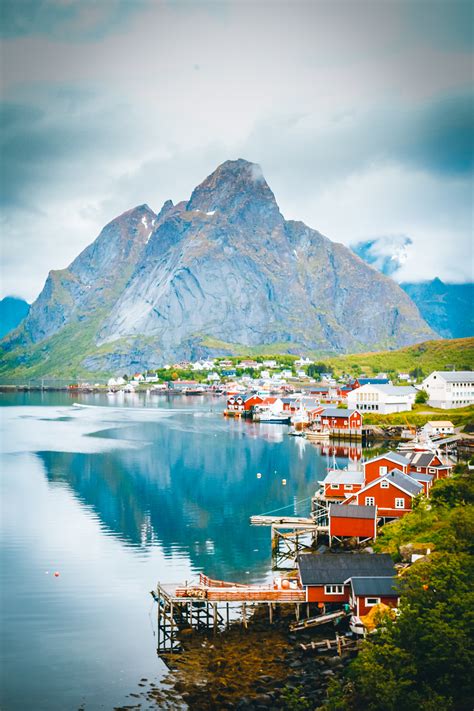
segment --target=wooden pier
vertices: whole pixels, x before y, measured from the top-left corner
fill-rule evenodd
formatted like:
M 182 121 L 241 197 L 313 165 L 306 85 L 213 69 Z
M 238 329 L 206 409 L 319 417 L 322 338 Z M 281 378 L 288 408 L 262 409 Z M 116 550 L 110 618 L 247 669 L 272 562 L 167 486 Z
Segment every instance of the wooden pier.
M 268 605 L 270 625 L 273 621 L 273 614 L 277 605 L 294 605 L 296 619 L 300 620 L 300 608 L 302 603 L 306 602 L 306 591 L 298 585 L 296 580 L 288 581 L 287 587 L 278 587 L 270 583 L 263 585 L 250 585 L 214 580 L 200 573 L 198 581 L 188 584 L 171 585 L 158 583 L 156 589 L 150 592 L 157 605 L 157 654 L 167 654 L 181 651 L 180 633 L 185 629 L 210 630 L 216 634 L 220 630 L 230 625 L 231 612 L 240 611 L 241 624 L 247 629 L 248 621 L 248 607 L 260 604 Z
M 330 533 L 327 518 L 327 509 L 321 505 L 318 509 L 313 503 L 314 512 L 310 517 L 279 516 L 257 515 L 250 518 L 251 526 L 271 526 L 271 536 L 272 566 L 274 570 L 284 570 L 296 566 L 296 557 L 300 552 L 312 550 L 317 542 L 318 535 Z

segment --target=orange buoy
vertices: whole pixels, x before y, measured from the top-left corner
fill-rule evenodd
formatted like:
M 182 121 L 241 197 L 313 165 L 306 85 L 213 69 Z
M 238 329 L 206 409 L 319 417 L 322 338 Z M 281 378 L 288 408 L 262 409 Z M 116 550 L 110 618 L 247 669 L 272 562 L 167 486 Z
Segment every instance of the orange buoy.
M 290 584 L 289 580 L 285 579 L 283 579 L 281 583 L 282 590 L 283 589 L 289 589 L 290 585 Z
M 60 573 L 56 571 L 54 574 L 55 577 L 59 577 L 60 574 L 58 574 Z
M 287 481 L 286 479 L 282 479 L 282 485 L 283 485 L 285 486 L 287 482 Z

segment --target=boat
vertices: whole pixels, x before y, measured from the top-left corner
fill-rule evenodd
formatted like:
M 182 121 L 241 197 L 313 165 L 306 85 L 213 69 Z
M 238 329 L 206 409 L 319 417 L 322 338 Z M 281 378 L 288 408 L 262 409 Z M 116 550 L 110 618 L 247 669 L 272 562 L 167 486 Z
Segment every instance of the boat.
M 290 422 L 290 417 L 277 414 L 269 414 L 263 413 L 259 416 L 258 421 L 262 423 L 287 424 L 291 423 Z
M 309 441 L 325 441 L 329 440 L 330 436 L 329 431 L 306 431 L 305 436 Z

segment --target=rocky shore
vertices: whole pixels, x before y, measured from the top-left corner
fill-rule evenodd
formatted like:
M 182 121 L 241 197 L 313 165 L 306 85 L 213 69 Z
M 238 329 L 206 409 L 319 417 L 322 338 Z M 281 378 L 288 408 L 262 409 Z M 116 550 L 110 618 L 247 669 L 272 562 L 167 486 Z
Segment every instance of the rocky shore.
M 290 616 L 282 616 L 270 626 L 263 610 L 257 609 L 246 631 L 237 622 L 228 630 L 214 637 L 200 633 L 186 634 L 183 639 L 184 652 L 165 659 L 171 670 L 159 685 L 145 679 L 141 680 L 137 691 L 130 695 L 130 705 L 117 707 L 116 711 L 141 708 L 154 709 L 190 709 L 194 711 L 217 711 L 221 709 L 244 711 L 263 711 L 269 709 L 280 711 L 295 709 L 302 711 L 320 708 L 326 699 L 326 690 L 331 679 L 339 676 L 349 662 L 353 653 L 340 656 L 334 651 L 304 651 L 300 644 L 323 639 L 335 639 L 335 628 L 330 624 L 313 632 L 308 631 L 291 634 L 288 630 Z

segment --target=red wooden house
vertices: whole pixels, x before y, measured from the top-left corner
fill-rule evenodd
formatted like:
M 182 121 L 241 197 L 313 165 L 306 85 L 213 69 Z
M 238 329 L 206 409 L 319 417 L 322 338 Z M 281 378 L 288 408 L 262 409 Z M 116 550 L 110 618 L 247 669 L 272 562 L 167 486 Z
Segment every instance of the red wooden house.
M 424 491 L 423 485 L 410 476 L 394 469 L 386 474 L 369 482 L 357 492 L 344 501 L 344 504 L 355 504 L 369 506 L 377 506 L 378 516 L 385 519 L 399 518 L 412 510 L 412 504 L 414 497 Z
M 374 606 L 382 603 L 390 607 L 398 607 L 400 593 L 398 587 L 396 578 L 392 576 L 385 577 L 351 577 L 351 590 L 349 603 L 354 613 L 358 617 L 363 616 L 369 613 Z
M 324 499 L 329 502 L 342 502 L 355 492 L 359 491 L 364 485 L 364 479 L 362 470 L 339 470 L 335 469 L 329 471 L 323 481 L 319 482 L 323 489 L 322 494 Z
M 394 452 L 389 452 L 373 458 L 363 464 L 365 484 L 367 484 L 385 475 L 391 470 L 396 469 L 405 474 L 408 474 L 409 463 L 408 459 L 402 455 Z
M 356 409 L 326 408 L 316 417 L 316 421 L 320 423 L 321 429 L 333 432 L 359 434 L 362 432 L 362 416 Z
M 407 455 L 409 462 L 409 473 L 414 475 L 419 474 L 431 475 L 435 481 L 439 479 L 446 478 L 450 473 L 452 469 L 452 464 L 447 464 L 442 461 L 441 457 L 433 452 L 425 451 L 420 452 L 413 452 Z
M 299 555 L 297 561 L 300 584 L 306 590 L 306 602 L 321 603 L 325 605 L 337 604 L 337 607 L 349 602 L 351 589 L 350 582 L 352 577 L 383 577 L 394 576 L 394 564 L 389 554 L 349 553 L 334 553 L 328 554 L 304 553 Z
M 329 509 L 329 536 L 331 544 L 333 538 L 339 539 L 356 537 L 359 542 L 370 539 L 375 539 L 377 532 L 377 507 L 358 505 L 342 506 L 339 504 L 330 504 Z

